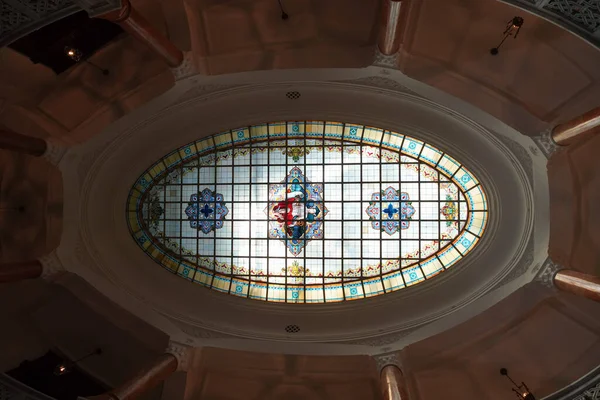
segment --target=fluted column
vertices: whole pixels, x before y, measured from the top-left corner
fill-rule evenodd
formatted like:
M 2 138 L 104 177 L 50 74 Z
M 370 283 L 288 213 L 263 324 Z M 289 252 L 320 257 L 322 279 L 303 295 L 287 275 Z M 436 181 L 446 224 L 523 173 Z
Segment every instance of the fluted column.
M 595 276 L 568 269 L 561 269 L 554 276 L 554 285 L 559 289 L 600 302 L 600 278 Z
M 52 138 L 42 139 L 18 133 L 5 129 L 0 128 L 0 149 L 3 149 L 26 154 L 38 157 L 42 157 L 50 163 L 58 166 L 68 148 L 62 142 Z
M 6 263 L 0 264 L 0 283 L 16 282 L 29 279 L 43 278 L 47 280 L 52 280 L 64 272 L 65 270 L 58 257 L 55 251 L 38 259 L 24 262 Z
M 555 143 L 561 146 L 569 145 L 570 144 L 577 139 L 600 132 L 600 107 L 597 107 L 584 114 L 565 123 L 558 125 L 552 130 L 551 137 Z
M 42 275 L 43 269 L 42 263 L 36 259 L 32 261 L 0 264 L 0 283 L 4 283 L 15 282 L 27 279 L 33 279 L 38 278 Z
M 404 26 L 402 25 L 406 20 L 405 16 L 408 4 L 408 0 L 383 0 L 382 15 L 382 23 L 378 41 L 378 47 L 380 52 L 384 55 L 392 55 L 397 53 L 402 42 L 403 36 Z
M 176 47 L 173 43 L 154 27 L 132 7 L 129 0 L 122 0 L 122 4 L 121 9 L 99 16 L 102 18 L 118 24 L 127 32 L 151 48 L 156 53 L 163 58 L 170 67 L 174 68 L 180 66 L 184 60 L 184 56 L 181 50 Z
M 177 370 L 185 370 L 187 366 L 187 359 L 192 348 L 173 342 L 170 342 L 169 346 L 164 354 L 160 355 L 154 362 L 143 369 L 132 378 L 118 387 L 98 396 L 89 397 L 88 400 L 132 400 L 136 399 L 166 379 Z
M 385 400 L 409 400 L 407 386 L 401 368 L 401 362 L 399 358 L 399 354 L 395 352 L 391 352 L 374 356 L 380 375 L 380 380 L 382 395 Z
M 0 149 L 3 149 L 11 151 L 18 152 L 38 157 L 43 156 L 47 149 L 47 145 L 46 140 L 21 134 L 4 129 L 0 129 Z
M 406 389 L 405 381 L 400 368 L 395 365 L 386 365 L 381 372 L 381 387 L 384 400 L 408 400 L 408 395 Z

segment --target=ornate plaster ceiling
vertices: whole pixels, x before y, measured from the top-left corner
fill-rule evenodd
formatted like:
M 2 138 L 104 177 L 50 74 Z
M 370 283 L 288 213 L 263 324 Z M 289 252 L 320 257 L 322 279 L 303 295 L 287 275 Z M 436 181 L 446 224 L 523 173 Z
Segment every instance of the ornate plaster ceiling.
M 373 68 L 367 70 L 284 72 L 277 74 L 250 73 L 245 75 L 205 78 L 195 77 L 180 81 L 176 87 L 146 107 L 123 118 L 95 139 L 70 151 L 59 165 L 65 177 L 65 198 L 68 222 L 58 254 L 65 268 L 79 274 L 127 309 L 134 307 L 140 316 L 182 342 L 271 351 L 350 354 L 377 351 L 377 347 L 397 348 L 454 325 L 485 309 L 531 279 L 546 256 L 547 222 L 533 218 L 547 211 L 545 160 L 531 141 L 474 108 L 393 72 Z M 376 299 L 307 309 L 274 304 L 259 304 L 208 291 L 190 284 L 164 271 L 144 255 L 129 235 L 124 215 L 125 203 L 131 182 L 150 164 L 172 148 L 228 128 L 270 120 L 305 119 L 341 119 L 394 129 L 428 141 L 460 159 L 489 186 L 490 208 L 489 236 L 456 270 L 414 289 Z M 301 326 L 301 333 L 291 337 L 284 329 L 289 323 Z M 300 99 L 292 100 L 285 96 L 288 91 L 300 91 Z M 471 118 L 438 104 L 451 104 Z M 246 339 L 262 339 L 267 347 Z M 341 344 L 335 346 L 318 344 L 333 341 Z M 419 92 L 437 101 L 425 100 Z

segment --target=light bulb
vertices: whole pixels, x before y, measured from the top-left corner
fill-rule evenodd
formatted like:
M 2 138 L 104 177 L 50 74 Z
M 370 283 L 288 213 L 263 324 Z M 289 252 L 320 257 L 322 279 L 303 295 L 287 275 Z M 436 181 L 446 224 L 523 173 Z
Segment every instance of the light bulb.
M 69 372 L 68 369 L 67 365 L 63 363 L 59 364 L 55 367 L 54 373 L 56 376 L 60 376 L 65 374 Z

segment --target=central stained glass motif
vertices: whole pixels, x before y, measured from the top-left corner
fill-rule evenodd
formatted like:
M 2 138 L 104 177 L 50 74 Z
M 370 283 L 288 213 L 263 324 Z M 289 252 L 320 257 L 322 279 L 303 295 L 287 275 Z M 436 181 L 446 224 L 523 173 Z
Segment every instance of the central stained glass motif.
M 191 282 L 236 296 L 277 302 L 318 303 L 360 299 L 388 293 L 421 283 L 452 267 L 476 247 L 484 233 L 488 213 L 485 192 L 475 175 L 448 154 L 421 140 L 388 130 L 348 123 L 317 121 L 290 121 L 249 126 L 206 137 L 176 149 L 159 160 L 141 175 L 131 190 L 127 206 L 130 231 L 138 246 L 165 269 Z
M 409 194 L 405 192 L 399 192 L 391 186 L 386 189 L 378 193 L 374 193 L 367 209 L 366 212 L 372 222 L 373 229 L 385 231 L 388 235 L 392 235 L 400 229 L 408 229 L 410 220 L 416 211 L 409 199 Z
M 223 195 L 215 192 L 206 187 L 201 193 L 191 195 L 189 205 L 184 211 L 190 221 L 190 226 L 199 230 L 206 234 L 213 230 L 222 228 L 224 218 L 227 214 L 228 210 L 223 201 Z
M 264 210 L 270 221 L 269 237 L 281 239 L 286 245 L 290 253 L 295 256 L 299 255 L 306 243 L 312 239 L 319 239 L 323 237 L 323 218 L 328 212 L 324 205 L 322 196 L 323 190 L 323 184 L 312 184 L 306 180 L 300 168 L 294 166 L 281 184 L 269 185 L 269 206 Z

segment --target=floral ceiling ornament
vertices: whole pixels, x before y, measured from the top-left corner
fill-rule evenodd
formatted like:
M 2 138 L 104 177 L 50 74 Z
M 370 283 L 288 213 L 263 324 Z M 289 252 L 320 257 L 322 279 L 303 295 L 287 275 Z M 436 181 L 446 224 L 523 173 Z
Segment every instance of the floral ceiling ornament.
M 300 158 L 308 154 L 310 154 L 310 149 L 307 147 L 290 147 L 292 148 L 285 149 L 283 150 L 283 154 L 285 154 L 293 159 L 294 162 L 299 162 Z
M 449 226 L 451 225 L 453 221 L 457 220 L 458 210 L 458 206 L 456 202 L 452 201 L 447 201 L 441 209 L 441 214 L 445 217 L 446 221 L 446 225 Z
M 223 227 L 223 220 L 229 211 L 224 202 L 223 195 L 205 188 L 201 193 L 191 195 L 189 205 L 184 211 L 190 221 L 190 226 L 201 231 L 206 234 L 212 231 Z
M 284 275 L 286 272 L 291 276 L 296 277 L 300 277 L 304 275 L 305 274 L 305 270 L 303 266 L 298 263 L 298 261 L 294 260 L 290 266 L 288 266 L 287 271 L 283 268 Z M 306 273 L 309 274 L 309 270 L 307 270 Z
M 323 203 L 323 184 L 311 184 L 305 177 L 301 169 L 294 167 L 289 172 L 287 176 L 281 184 L 269 185 L 269 204 L 264 211 L 269 220 L 269 237 L 281 239 L 285 243 L 288 250 L 293 256 L 298 256 L 303 249 L 310 240 L 323 237 L 323 219 L 328 212 Z
M 391 186 L 381 192 L 373 193 L 370 203 L 366 210 L 373 229 L 383 231 L 390 235 L 392 235 L 400 230 L 409 229 L 409 222 L 416 211 L 409 199 L 408 193 L 404 192 L 399 192 Z

